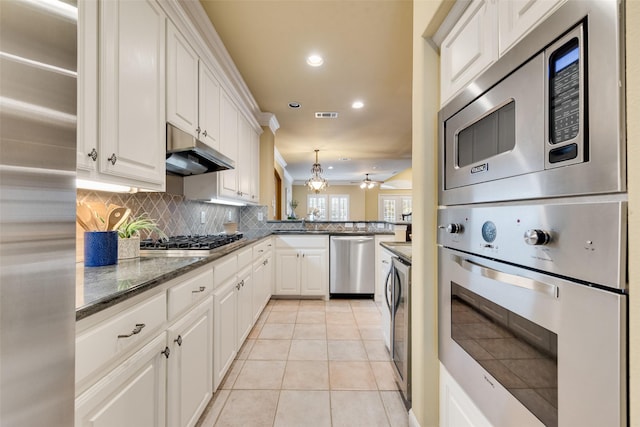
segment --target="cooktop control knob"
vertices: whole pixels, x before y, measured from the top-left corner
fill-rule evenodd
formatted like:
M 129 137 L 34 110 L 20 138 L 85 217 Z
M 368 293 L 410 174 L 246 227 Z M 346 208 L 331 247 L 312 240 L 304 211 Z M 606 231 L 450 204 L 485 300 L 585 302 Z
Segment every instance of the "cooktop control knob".
M 525 242 L 529 245 L 545 245 L 550 242 L 551 238 L 550 234 L 544 230 L 534 229 L 530 229 L 525 232 L 524 237 Z
M 451 223 L 447 225 L 446 228 L 447 233 L 453 234 L 457 234 L 462 233 L 463 229 L 463 227 L 461 224 Z

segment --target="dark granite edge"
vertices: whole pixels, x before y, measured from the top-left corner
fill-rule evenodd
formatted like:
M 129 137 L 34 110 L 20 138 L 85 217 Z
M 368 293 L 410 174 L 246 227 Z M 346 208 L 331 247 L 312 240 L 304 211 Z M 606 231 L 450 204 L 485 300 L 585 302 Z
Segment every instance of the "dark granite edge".
M 411 246 L 411 242 L 380 242 L 380 245 L 391 252 L 395 255 L 401 258 L 405 261 L 411 264 L 412 263 L 412 259 L 396 249 L 395 250 L 395 246 Z

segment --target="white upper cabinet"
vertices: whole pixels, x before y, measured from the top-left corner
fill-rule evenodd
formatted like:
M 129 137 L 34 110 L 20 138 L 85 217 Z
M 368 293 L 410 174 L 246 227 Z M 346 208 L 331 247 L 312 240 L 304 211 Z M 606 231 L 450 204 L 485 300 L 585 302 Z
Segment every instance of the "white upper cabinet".
M 212 71 L 207 67 L 183 35 L 170 22 L 167 32 L 167 121 L 196 137 L 215 149 L 219 149 L 220 117 L 220 86 Z
M 218 150 L 220 147 L 220 86 L 213 74 L 206 66 L 203 62 L 200 62 L 199 71 L 199 113 L 200 139 L 208 145 Z
M 199 60 L 198 56 L 187 41 L 170 22 L 167 28 L 167 85 L 167 121 L 186 132 L 196 136 L 198 131 L 198 66 Z
M 250 124 L 243 116 L 239 115 L 238 142 L 238 154 L 236 163 L 238 171 L 238 187 L 239 197 L 247 201 L 251 201 L 251 184 L 253 176 L 252 165 L 252 134 L 254 134 Z
M 100 136 L 102 151 L 98 156 L 101 173 L 138 180 L 149 184 L 154 189 L 163 190 L 165 185 L 165 23 L 165 16 L 155 1 L 143 0 L 139 1 L 101 1 L 100 74 Z
M 154 0 L 131 1 L 81 1 L 79 7 L 78 56 L 79 82 L 78 88 L 78 177 L 107 183 L 127 185 L 146 189 L 164 191 L 165 185 L 165 16 Z
M 499 0 L 498 5 L 499 35 L 499 54 L 501 56 L 538 24 L 543 21 L 545 17 L 562 5 L 567 0 Z
M 494 62 L 497 58 L 497 32 L 493 29 L 497 28 L 497 7 L 496 0 L 479 0 L 473 2 L 465 11 L 451 31 L 443 41 L 441 47 L 441 104 L 445 103 L 476 76 Z
M 251 201 L 256 203 L 260 203 L 260 134 L 251 131 L 251 140 L 250 144 L 251 158 L 251 169 L 250 167 L 251 175 L 250 181 L 251 195 Z
M 441 44 L 441 105 L 443 105 L 525 36 L 567 0 L 473 0 Z
M 238 112 L 234 103 L 223 89 L 220 95 L 220 150 L 223 154 L 236 162 L 236 169 L 232 170 L 227 170 L 219 173 L 220 185 L 219 191 L 221 196 L 232 198 L 239 198 L 238 181 L 238 128 Z

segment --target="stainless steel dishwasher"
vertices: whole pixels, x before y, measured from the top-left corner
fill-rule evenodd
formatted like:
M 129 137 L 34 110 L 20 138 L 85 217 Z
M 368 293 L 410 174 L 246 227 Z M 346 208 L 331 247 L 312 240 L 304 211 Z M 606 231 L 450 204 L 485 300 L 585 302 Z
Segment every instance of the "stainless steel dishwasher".
M 330 236 L 330 296 L 351 295 L 373 297 L 375 290 L 375 278 L 374 273 L 375 265 L 375 240 L 373 236 Z

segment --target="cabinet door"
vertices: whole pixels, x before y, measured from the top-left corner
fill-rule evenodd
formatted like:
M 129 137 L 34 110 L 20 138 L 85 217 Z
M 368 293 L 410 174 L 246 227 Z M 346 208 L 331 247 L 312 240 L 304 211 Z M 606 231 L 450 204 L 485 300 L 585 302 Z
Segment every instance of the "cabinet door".
M 450 375 L 441 363 L 440 366 L 440 408 L 439 412 L 440 420 L 439 426 L 444 427 L 490 427 L 491 423 L 489 422 L 475 405 L 471 399 Z
M 170 22 L 167 29 L 167 40 L 166 95 L 167 99 L 166 112 L 166 120 L 179 128 L 197 137 L 198 121 L 198 56 L 186 40 Z
M 250 185 L 251 201 L 255 203 L 260 203 L 260 135 L 251 129 L 250 136 L 251 167 L 250 170 Z
M 237 299 L 236 278 L 235 276 L 230 279 L 214 293 L 214 371 L 213 375 L 214 391 L 216 390 L 234 359 L 236 355 L 237 323 Z
M 266 306 L 271 297 L 273 290 L 273 285 L 274 277 L 273 270 L 274 266 L 273 259 L 271 253 L 265 257 L 265 266 L 263 278 L 264 279 L 263 292 L 263 296 L 262 307 Z
M 300 295 L 300 280 L 299 263 L 300 253 L 294 249 L 277 249 L 276 254 L 275 279 L 274 294 L 279 295 Z
M 165 138 L 165 17 L 157 4 L 150 0 L 134 1 L 101 1 L 100 68 L 100 138 L 99 166 L 101 173 L 131 180 L 146 183 L 145 188 L 160 190 L 165 189 Z
M 85 0 L 78 3 L 78 7 L 77 84 L 77 170 L 91 172 L 97 170 L 98 146 L 98 110 L 97 106 L 98 92 L 98 4 L 97 0 Z
M 328 269 L 328 251 L 325 249 L 302 249 L 301 276 L 301 284 L 300 295 L 313 295 L 324 296 L 328 294 L 328 277 L 327 273 Z
M 76 399 L 75 427 L 94 427 L 157 427 L 166 425 L 165 416 L 166 376 L 167 362 L 166 356 L 161 353 L 166 348 L 166 334 L 163 332 L 119 366 Z
M 265 259 L 260 259 L 253 264 L 253 291 L 252 302 L 253 322 L 257 321 L 263 308 L 263 304 L 266 282 L 264 275 L 265 271 Z
M 200 139 L 208 145 L 217 150 L 220 150 L 220 86 L 216 78 L 206 65 L 200 62 L 199 69 L 199 83 L 200 87 L 199 94 L 199 111 Z
M 475 0 L 467 9 L 441 45 L 441 104 L 445 103 L 457 92 L 464 87 L 475 77 L 497 59 L 498 54 L 497 39 L 497 11 L 496 0 Z
M 499 38 L 499 53 L 500 57 L 539 23 L 543 21 L 546 16 L 565 2 L 567 0 L 498 0 Z
M 238 164 L 238 115 L 236 107 L 223 89 L 220 93 L 220 151 Z M 227 197 L 238 198 L 237 169 L 219 172 L 218 175 L 220 182 L 220 194 Z
M 251 135 L 253 131 L 248 121 L 241 115 L 239 115 L 238 140 L 238 152 L 239 154 L 236 162 L 238 174 L 238 187 L 239 195 L 243 200 L 251 201 L 252 153 L 251 145 L 252 145 Z
M 254 315 L 253 314 L 253 292 L 252 267 L 250 266 L 241 271 L 238 275 L 238 325 L 236 346 L 238 351 L 249 333 L 253 324 Z
M 211 296 L 167 330 L 170 350 L 167 397 L 167 417 L 169 425 L 179 427 L 194 426 L 210 400 L 213 388 L 213 302 Z

